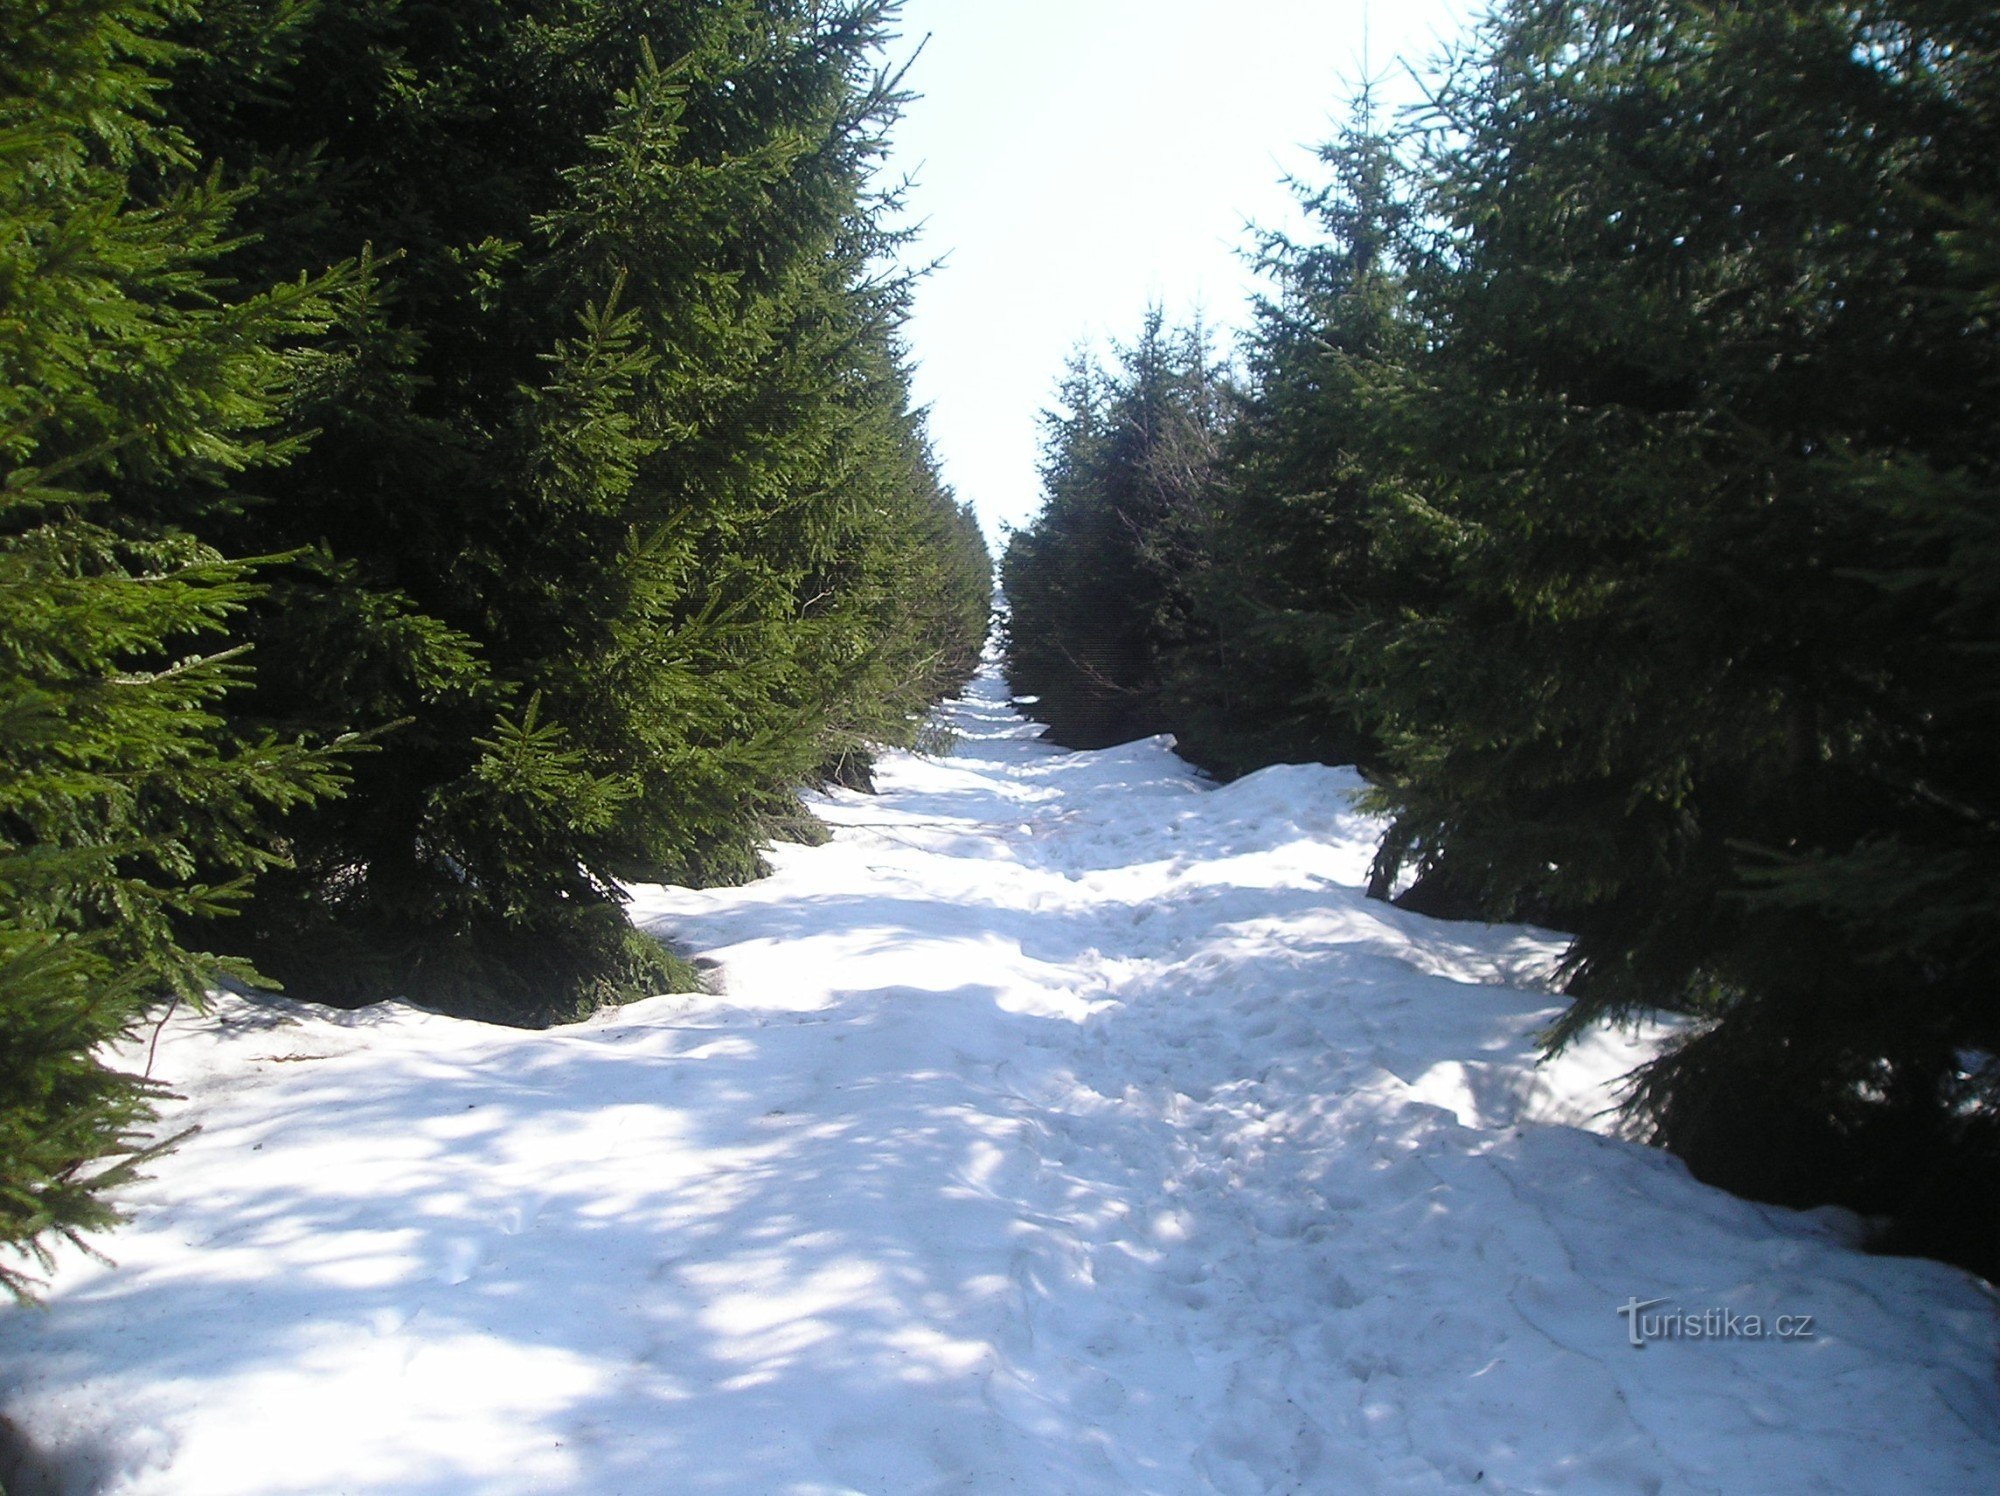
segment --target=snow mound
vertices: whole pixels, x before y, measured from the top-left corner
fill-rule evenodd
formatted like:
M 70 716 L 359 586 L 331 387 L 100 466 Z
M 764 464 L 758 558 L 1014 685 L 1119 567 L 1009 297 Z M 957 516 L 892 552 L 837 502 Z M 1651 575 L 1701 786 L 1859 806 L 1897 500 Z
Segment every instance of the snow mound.
M 1278 766 L 1214 789 L 1154 740 L 1082 755 L 1040 744 L 991 675 L 946 713 L 961 745 L 948 759 L 890 758 L 877 796 L 829 795 L 830 845 L 774 849 L 774 876 L 744 889 L 635 888 L 635 915 L 720 962 L 722 994 L 660 997 L 546 1034 L 483 1028 L 391 1004 L 356 1013 L 235 997 L 166 1025 L 154 1068 L 183 1094 L 167 1121 L 203 1129 L 126 1198 L 134 1221 L 104 1243 L 117 1266 L 66 1256 L 42 1311 L 0 1314 L 0 1396 L 10 1492 L 278 1494 L 1039 1492 L 2000 1490 L 1995 1303 L 1983 1284 L 1937 1263 L 1863 1256 L 1844 1217 L 1761 1208 L 1697 1185 L 1674 1160 L 1612 1135 L 1616 1078 L 1650 1053 L 1648 1035 L 1596 1034 L 1551 1068 L 1532 1064 L 1561 937 L 1529 928 L 1437 923 L 1361 897 L 1378 827 L 1354 809 L 1350 771 Z

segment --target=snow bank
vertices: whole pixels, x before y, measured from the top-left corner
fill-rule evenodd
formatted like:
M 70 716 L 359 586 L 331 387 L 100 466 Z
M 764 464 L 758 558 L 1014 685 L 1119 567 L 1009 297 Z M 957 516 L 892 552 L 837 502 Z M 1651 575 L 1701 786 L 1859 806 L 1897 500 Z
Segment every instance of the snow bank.
M 773 877 L 736 890 L 635 889 L 636 914 L 720 961 L 722 995 L 659 998 L 547 1034 L 488 1029 L 389 1005 L 354 1013 L 237 998 L 167 1025 L 155 1067 L 185 1095 L 168 1120 L 204 1129 L 127 1198 L 135 1220 L 105 1243 L 117 1266 L 66 1256 L 43 1311 L 0 1314 L 0 1405 L 12 1437 L 10 1492 L 185 1493 L 1039 1492 L 2000 1490 L 1995 1303 L 1982 1284 L 1940 1264 L 1863 1256 L 1840 1216 L 1764 1209 L 1696 1185 L 1672 1159 L 1608 1135 L 1609 1084 L 1647 1051 L 1642 1038 L 1604 1034 L 1549 1071 L 1531 1064 L 1560 938 L 1530 929 L 1430 922 L 1360 896 L 1376 828 L 1352 809 L 1347 772 L 1283 766 L 1214 790 L 1154 742 L 1073 755 L 1037 743 L 990 676 L 949 712 L 962 746 L 945 760 L 891 759 L 880 796 L 829 796 L 830 846 L 777 848 Z

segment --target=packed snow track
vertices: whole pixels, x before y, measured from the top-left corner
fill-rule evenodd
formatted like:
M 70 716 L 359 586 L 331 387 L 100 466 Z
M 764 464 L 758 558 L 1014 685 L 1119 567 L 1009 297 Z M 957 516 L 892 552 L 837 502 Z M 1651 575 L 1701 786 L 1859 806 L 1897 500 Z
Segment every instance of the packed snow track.
M 1532 1064 L 1560 938 L 1528 929 L 1431 922 L 1361 896 L 1377 827 L 1352 807 L 1347 771 L 1277 767 L 1215 789 L 1154 740 L 1086 754 L 1040 744 L 990 672 L 944 714 L 960 741 L 947 758 L 889 757 L 878 794 L 825 797 L 831 845 L 775 848 L 773 876 L 740 890 L 634 889 L 635 917 L 717 962 L 717 994 L 661 997 L 544 1034 L 455 1022 L 393 1004 L 354 1013 L 235 997 L 166 1025 L 153 1066 L 180 1094 L 168 1122 L 202 1129 L 126 1197 L 133 1221 L 100 1243 L 116 1265 L 65 1254 L 42 1310 L 0 1314 L 0 1397 L 12 1494 L 545 1496 L 549 1493 L 1835 1492 L 2000 1490 L 1995 1301 L 1953 1268 L 1861 1253 L 1850 1219 L 1757 1207 L 1696 1184 L 1672 1158 L 1618 1138 L 1603 1110 L 1644 1039 L 1604 1034 L 1546 1070 Z

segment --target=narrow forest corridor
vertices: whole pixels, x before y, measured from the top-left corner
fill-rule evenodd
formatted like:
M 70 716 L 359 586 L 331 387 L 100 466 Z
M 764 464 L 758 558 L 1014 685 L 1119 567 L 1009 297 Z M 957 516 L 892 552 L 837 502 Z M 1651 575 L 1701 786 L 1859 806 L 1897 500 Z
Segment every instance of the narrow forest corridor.
M 1083 755 L 1039 743 L 990 666 L 944 715 L 957 740 L 948 757 L 889 756 L 877 796 L 839 792 L 816 804 L 838 833 L 828 846 L 776 848 L 772 876 L 737 889 L 636 888 L 632 914 L 714 964 L 716 995 L 660 997 L 542 1034 L 457 1022 L 392 1004 L 353 1013 L 231 998 L 210 1018 L 176 1017 L 154 1065 L 184 1098 L 166 1116 L 203 1129 L 132 1195 L 134 1223 L 102 1241 L 116 1267 L 66 1256 L 42 1313 L 0 1320 L 16 1491 L 242 1493 L 1062 1492 L 1980 1490 L 2000 1478 L 1990 1299 L 1968 1275 L 1932 1262 L 1861 1256 L 1838 1217 L 1767 1210 L 1702 1187 L 1668 1156 L 1603 1135 L 1604 1085 L 1643 1051 L 1608 1039 L 1537 1071 L 1533 1038 L 1557 1005 L 1537 984 L 1562 947 L 1543 931 L 1430 921 L 1362 898 L 1376 827 L 1350 807 L 1348 771 L 1280 766 L 1214 789 L 1154 740 Z M 1668 1312 L 1813 1316 L 1810 1335 L 1631 1341 L 1634 1298 Z

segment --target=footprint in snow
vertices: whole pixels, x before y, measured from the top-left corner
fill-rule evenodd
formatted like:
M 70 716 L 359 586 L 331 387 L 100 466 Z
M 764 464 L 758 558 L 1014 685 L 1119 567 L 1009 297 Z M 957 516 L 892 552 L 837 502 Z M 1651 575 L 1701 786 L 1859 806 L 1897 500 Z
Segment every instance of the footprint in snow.
M 517 1235 L 535 1226 L 548 1202 L 549 1196 L 544 1193 L 535 1193 L 515 1201 L 501 1214 L 500 1229 L 506 1235 Z
M 1116 1412 L 1125 1406 L 1129 1396 L 1128 1390 L 1120 1380 L 1095 1366 L 1065 1358 L 1064 1369 L 1073 1377 L 1073 1386 L 1068 1398 L 1069 1405 L 1078 1412 L 1090 1417 L 1097 1417 Z
M 464 1283 L 471 1277 L 481 1262 L 483 1252 L 478 1240 L 468 1237 L 456 1237 L 448 1240 L 445 1246 L 444 1262 L 436 1276 L 439 1282 L 452 1286 Z

